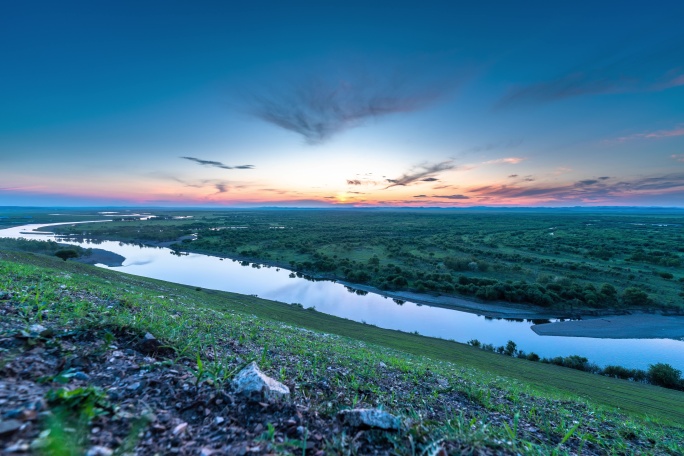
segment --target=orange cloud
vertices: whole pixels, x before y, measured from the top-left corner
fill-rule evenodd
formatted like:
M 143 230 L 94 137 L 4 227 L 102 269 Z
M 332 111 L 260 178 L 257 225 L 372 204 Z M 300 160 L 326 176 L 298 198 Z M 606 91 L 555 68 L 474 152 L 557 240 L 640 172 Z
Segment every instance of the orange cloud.
M 609 143 L 622 143 L 635 140 L 661 139 L 680 136 L 684 136 L 684 125 L 680 125 L 668 130 L 659 130 L 651 132 L 640 133 L 619 137 L 612 140 L 606 141 Z
M 517 164 L 525 160 L 526 160 L 526 158 L 520 157 L 506 157 L 508 158 L 503 158 L 495 159 L 483 162 L 484 165 L 501 164 Z

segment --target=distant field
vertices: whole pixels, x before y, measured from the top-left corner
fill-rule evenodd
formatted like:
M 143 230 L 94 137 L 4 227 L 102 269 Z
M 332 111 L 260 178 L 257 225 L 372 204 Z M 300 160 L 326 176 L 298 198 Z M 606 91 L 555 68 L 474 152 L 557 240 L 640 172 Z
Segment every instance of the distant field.
M 60 228 L 61 233 L 88 237 L 144 243 L 173 241 L 194 233 L 198 239 L 178 242 L 177 249 L 273 263 L 307 273 L 336 278 L 389 290 L 408 290 L 465 296 L 484 301 L 502 301 L 525 303 L 566 312 L 614 309 L 661 309 L 677 313 L 684 311 L 684 217 L 680 211 L 596 211 L 546 210 L 516 211 L 494 210 L 483 211 L 397 210 L 227 210 L 223 211 L 153 211 L 162 218 L 143 221 L 132 220 L 103 224 Z

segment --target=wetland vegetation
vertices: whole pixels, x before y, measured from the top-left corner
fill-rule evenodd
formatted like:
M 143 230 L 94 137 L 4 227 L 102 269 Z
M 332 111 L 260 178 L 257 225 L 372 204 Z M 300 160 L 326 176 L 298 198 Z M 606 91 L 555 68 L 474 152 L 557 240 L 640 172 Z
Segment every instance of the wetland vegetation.
M 485 302 L 505 302 L 527 304 L 569 314 L 603 313 L 638 309 L 678 314 L 684 312 L 684 221 L 682 211 L 632 209 L 605 211 L 556 209 L 504 210 L 246 210 L 167 212 L 155 211 L 156 217 L 146 220 L 120 216 L 113 223 L 57 227 L 59 233 L 84 238 L 118 240 L 137 243 L 167 243 L 181 240 L 172 246 L 178 251 L 204 253 L 278 265 L 307 274 L 376 287 L 381 290 L 403 290 L 427 293 L 463 296 Z

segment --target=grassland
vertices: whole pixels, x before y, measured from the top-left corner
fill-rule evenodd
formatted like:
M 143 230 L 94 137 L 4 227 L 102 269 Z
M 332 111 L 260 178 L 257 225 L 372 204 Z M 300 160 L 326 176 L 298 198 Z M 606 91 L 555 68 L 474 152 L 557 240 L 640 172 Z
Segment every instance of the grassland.
M 159 218 L 142 221 L 131 219 L 105 224 L 58 228 L 65 234 L 98 239 L 110 239 L 139 243 L 171 242 L 185 236 L 175 249 L 276 264 L 305 273 L 373 286 L 382 290 L 403 290 L 469 297 L 484 302 L 509 302 L 527 304 L 565 314 L 597 314 L 628 309 L 659 310 L 671 313 L 684 313 L 684 215 L 679 211 L 583 211 L 559 210 L 515 211 L 464 211 L 302 210 L 290 211 L 260 210 L 244 211 L 229 210 L 217 212 L 155 212 Z M 186 237 L 196 235 L 195 241 Z
M 600 377 L 560 367 L 497 355 L 457 343 L 382 329 L 259 298 L 209 290 L 203 290 L 155 280 L 141 278 L 33 254 L 0 251 L 0 289 L 11 292 L 26 326 L 36 322 L 67 326 L 72 330 L 143 334 L 149 331 L 174 350 L 174 362 L 197 374 L 199 364 L 221 366 L 216 372 L 231 372 L 246 359 L 258 359 L 267 373 L 296 385 L 294 402 L 304 403 L 324 419 L 333 419 L 338 410 L 354 406 L 380 406 L 408 420 L 401 434 L 373 433 L 366 436 L 389 453 L 410 454 L 446 446 L 449 451 L 518 453 L 527 454 L 573 453 L 594 454 L 679 454 L 684 436 L 684 393 L 657 387 Z M 353 442 L 353 435 L 342 436 L 342 441 L 329 436 L 320 441 L 322 451 L 330 453 L 354 453 L 369 448 Z M 221 378 L 200 375 L 197 380 L 221 386 Z M 332 391 L 320 389 L 321 381 L 335 386 Z M 0 352 L 5 361 L 13 354 Z

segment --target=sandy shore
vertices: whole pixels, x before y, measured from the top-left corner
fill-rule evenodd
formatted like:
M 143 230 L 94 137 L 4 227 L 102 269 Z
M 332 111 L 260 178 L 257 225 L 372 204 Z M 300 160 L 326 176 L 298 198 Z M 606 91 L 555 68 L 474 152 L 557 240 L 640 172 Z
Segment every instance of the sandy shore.
M 354 289 L 370 292 L 391 298 L 437 307 L 463 311 L 494 318 L 528 319 L 532 320 L 541 319 L 570 318 L 570 316 L 557 312 L 547 311 L 520 304 L 501 302 L 478 302 L 452 296 L 434 295 L 404 291 L 389 291 L 381 290 L 371 286 L 354 284 L 338 280 L 337 282 Z
M 654 314 L 639 313 L 630 315 L 610 316 L 571 321 L 543 324 L 532 326 L 532 330 L 540 335 L 553 336 L 584 337 L 599 338 L 666 338 L 684 340 L 684 316 L 669 316 Z

